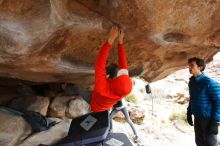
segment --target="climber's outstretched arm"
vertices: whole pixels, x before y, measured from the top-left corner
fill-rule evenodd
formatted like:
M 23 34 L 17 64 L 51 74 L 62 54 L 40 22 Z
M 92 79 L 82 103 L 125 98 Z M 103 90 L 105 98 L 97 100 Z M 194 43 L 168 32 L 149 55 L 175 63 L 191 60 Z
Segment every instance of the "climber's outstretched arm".
M 113 26 L 110 33 L 109 37 L 107 41 L 102 47 L 97 57 L 95 65 L 95 89 L 93 89 L 97 92 L 101 92 L 107 88 L 106 71 L 106 66 L 107 58 L 108 58 L 111 47 L 115 40 L 118 36 L 119 32 L 119 30 L 117 26 Z

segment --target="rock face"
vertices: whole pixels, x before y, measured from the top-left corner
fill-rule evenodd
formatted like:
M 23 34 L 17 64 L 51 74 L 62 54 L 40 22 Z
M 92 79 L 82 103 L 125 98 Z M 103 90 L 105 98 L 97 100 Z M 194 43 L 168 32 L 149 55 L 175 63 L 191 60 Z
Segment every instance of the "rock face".
M 191 1 L 167 0 L 150 0 L 146 1 L 140 0 L 53 0 L 50 1 L 38 0 L 29 1 L 23 0 L 16 1 L 12 0 L 0 0 L 0 76 L 5 77 L 9 77 L 38 82 L 54 82 L 63 81 L 91 85 L 93 82 L 94 67 L 95 59 L 102 44 L 106 40 L 110 27 L 114 24 L 118 24 L 125 30 L 126 36 L 126 48 L 128 59 L 128 64 L 132 75 L 136 74 L 138 70 L 142 71 L 140 75 L 144 77 L 147 81 L 151 81 L 160 79 L 172 72 L 185 66 L 189 57 L 196 56 L 203 57 L 207 62 L 211 60 L 213 55 L 220 50 L 215 43 L 210 44 L 206 41 L 208 37 L 210 41 L 214 43 L 219 36 L 220 24 L 220 0 L 195 0 Z M 116 51 L 112 50 L 109 61 L 117 62 Z
M 14 108 L 20 110 L 25 110 L 38 112 L 42 114 L 44 116 L 48 115 L 47 114 L 48 107 L 50 103 L 50 100 L 46 97 L 36 96 L 32 96 L 30 97 L 18 97 L 12 100 L 12 101 L 9 105 L 10 108 Z
M 76 97 L 72 96 L 57 96 L 52 102 L 50 105 L 49 110 L 49 116 L 53 117 L 62 118 L 66 117 L 71 118 L 75 118 L 79 116 L 83 115 L 89 112 L 89 106 L 80 96 Z
M 35 95 L 36 96 L 25 96 L 23 97 L 19 96 L 12 99 L 5 103 L 6 99 L 5 101 L 3 96 L 0 101 L 4 101 L 5 107 L 9 107 L 13 109 L 19 110 L 32 111 L 38 112 L 47 117 L 51 121 L 55 121 L 57 124 L 48 130 L 39 132 L 34 132 L 32 129 L 31 124 L 27 121 L 21 116 L 17 115 L 9 110 L 5 109 L 3 105 L 0 108 L 0 146 L 19 146 L 17 145 L 26 146 L 36 146 L 42 143 L 50 145 L 55 143 L 67 135 L 71 120 L 77 117 L 89 113 L 89 105 L 79 96 L 62 96 L 59 94 L 53 98 L 44 97 Z M 53 118 L 54 117 L 59 117 L 57 118 Z M 61 118 L 64 120 L 58 119 Z M 4 97 L 7 98 L 8 96 Z M 5 94 L 8 95 L 10 94 Z
M 69 127 L 71 123 L 71 121 L 70 119 L 66 119 L 61 121 L 60 119 L 54 119 L 53 117 L 53 121 L 61 122 L 50 129 L 49 130 L 38 133 L 33 134 L 30 136 L 18 146 L 38 146 L 40 144 L 52 145 L 56 143 L 60 140 L 66 136 L 67 136 Z
M 22 117 L 16 116 L 6 111 L 4 111 L 0 110 L 0 120 L 1 124 L 0 129 L 0 145 L 3 146 L 15 146 L 22 142 L 25 138 L 31 134 L 32 130 L 30 126 Z

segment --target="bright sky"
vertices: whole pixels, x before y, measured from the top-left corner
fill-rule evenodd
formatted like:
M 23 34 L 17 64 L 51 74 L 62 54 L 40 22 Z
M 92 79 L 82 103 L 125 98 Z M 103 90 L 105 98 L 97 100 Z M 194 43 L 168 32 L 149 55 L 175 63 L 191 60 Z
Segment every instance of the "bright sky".
M 220 60 L 220 52 L 218 52 L 213 58 L 213 60 Z

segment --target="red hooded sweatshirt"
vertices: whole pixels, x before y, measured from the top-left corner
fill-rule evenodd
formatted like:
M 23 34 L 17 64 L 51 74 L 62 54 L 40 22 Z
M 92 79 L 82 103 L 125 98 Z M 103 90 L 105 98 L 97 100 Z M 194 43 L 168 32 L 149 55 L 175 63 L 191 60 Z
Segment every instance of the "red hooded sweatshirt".
M 110 79 L 106 78 L 106 66 L 107 58 L 108 58 L 111 47 L 111 46 L 107 41 L 102 47 L 100 51 L 96 60 L 95 67 L 95 85 L 91 101 L 91 110 L 95 112 L 99 112 L 104 111 L 109 109 L 120 100 L 132 91 L 132 84 L 131 80 L 128 75 L 121 75 L 118 77 L 114 79 Z M 119 44 L 118 47 L 118 63 L 119 69 L 128 69 L 127 63 L 126 60 L 126 56 L 125 49 L 123 44 Z

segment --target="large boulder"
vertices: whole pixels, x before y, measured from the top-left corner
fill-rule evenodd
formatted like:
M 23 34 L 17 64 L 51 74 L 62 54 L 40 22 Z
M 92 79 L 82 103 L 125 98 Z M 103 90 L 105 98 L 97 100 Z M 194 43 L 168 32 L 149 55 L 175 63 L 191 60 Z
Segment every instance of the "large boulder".
M 28 97 L 19 97 L 15 98 L 8 104 L 9 106 L 10 107 L 21 110 L 33 111 L 38 112 L 45 116 L 47 115 L 48 105 L 49 107 L 50 101 L 48 97 L 38 96 L 30 96 Z
M 70 119 L 66 119 L 61 121 L 60 119 L 52 118 L 53 121 L 60 122 L 48 130 L 46 131 L 41 132 L 33 134 L 29 137 L 22 143 L 18 146 L 39 146 L 37 145 L 42 144 L 51 145 L 56 143 L 60 140 L 66 136 L 67 136 L 69 127 L 71 122 L 71 120 Z
M 0 0 L 0 76 L 5 77 L 17 78 L 27 80 L 38 82 L 64 81 L 89 85 L 93 84 L 94 67 L 95 59 L 101 46 L 106 39 L 110 28 L 114 23 L 120 26 L 125 30 L 126 35 L 125 42 L 128 59 L 128 63 L 131 75 L 141 75 L 148 81 L 158 80 L 164 77 L 170 73 L 186 66 L 188 57 L 198 56 L 210 61 L 215 53 L 219 51 L 218 44 L 220 33 L 220 6 L 219 1 L 213 0 L 208 0 L 204 1 L 198 0 L 189 1 L 165 0 L 150 0 L 146 1 L 140 0 L 57 0 L 50 1 L 38 0 L 29 1 L 23 0 L 16 1 L 12 0 Z M 116 51 L 112 51 L 110 57 L 109 61 L 113 62 L 117 62 Z
M 21 143 L 26 138 L 31 134 L 32 130 L 31 126 L 20 116 L 17 116 L 7 111 L 0 110 L 0 130 L 0 145 L 3 146 L 15 146 Z
M 62 96 L 58 96 L 54 98 L 54 99 L 51 103 L 49 107 L 49 113 L 48 111 L 49 116 L 54 117 L 60 118 L 64 118 L 66 115 L 66 111 L 67 111 L 69 107 L 68 105 L 71 100 L 75 99 L 75 97 L 73 96 L 64 96 L 60 95 Z
M 67 115 L 66 116 L 70 118 L 73 118 L 84 115 L 90 111 L 90 107 L 88 103 L 80 97 L 77 97 L 77 98 L 70 101 L 69 104 L 68 108 L 66 112 Z
M 79 96 L 65 96 L 61 95 L 56 97 L 55 97 L 53 101 L 51 103 L 49 107 L 49 116 L 53 117 L 62 118 L 66 117 L 70 118 L 74 118 L 85 114 L 89 112 L 89 107 L 88 103 Z

